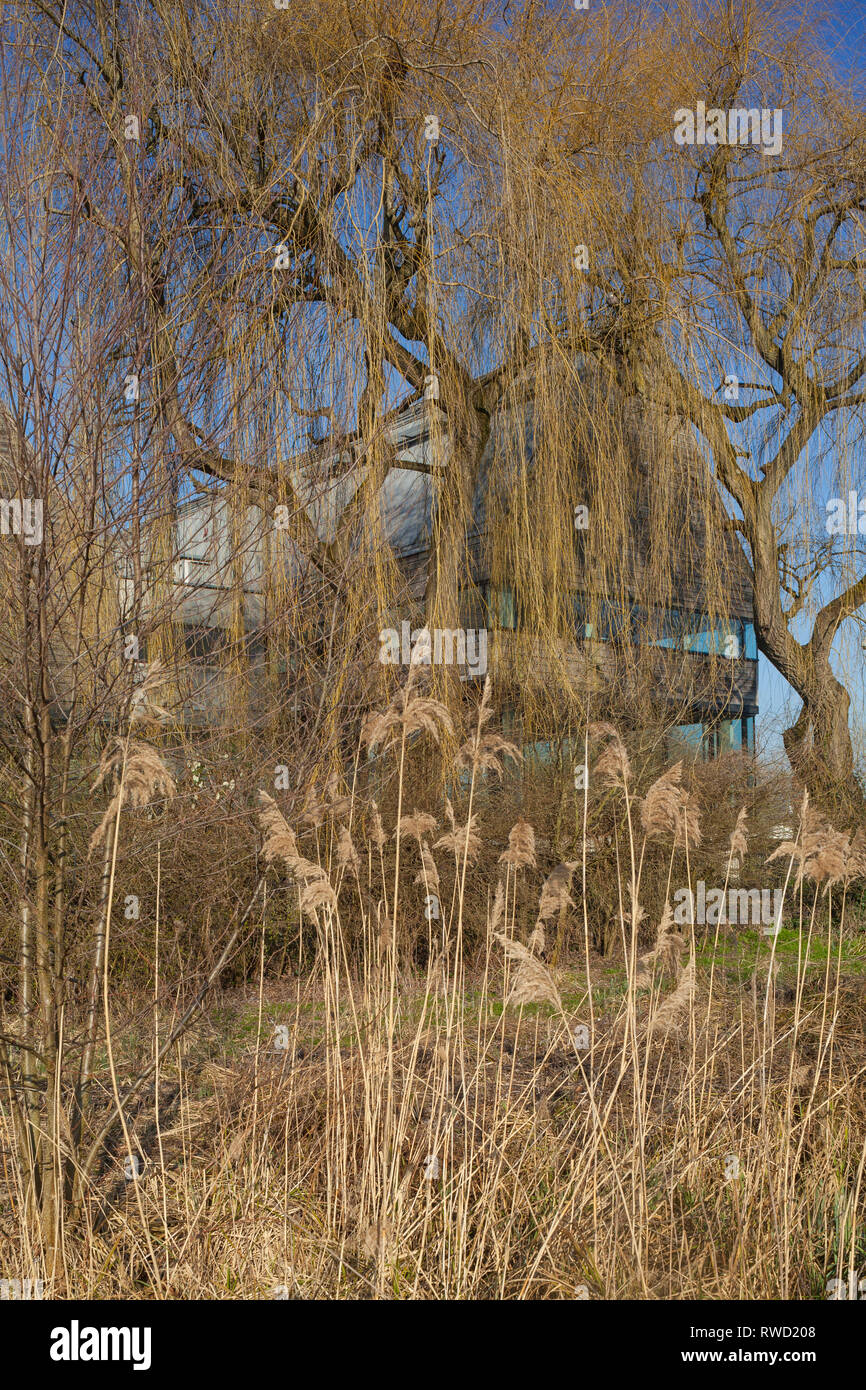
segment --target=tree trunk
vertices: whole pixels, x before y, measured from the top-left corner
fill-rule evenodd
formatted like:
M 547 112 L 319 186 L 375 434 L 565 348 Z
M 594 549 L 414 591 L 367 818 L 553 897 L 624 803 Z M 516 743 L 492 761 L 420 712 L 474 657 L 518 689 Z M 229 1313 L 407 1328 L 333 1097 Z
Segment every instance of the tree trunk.
M 834 675 L 828 660 L 816 656 L 809 647 L 796 644 L 796 660 L 792 660 L 788 648 L 782 649 L 759 632 L 758 645 L 797 692 L 803 703 L 798 719 L 782 733 L 784 745 L 795 778 L 808 790 L 811 801 L 840 829 L 866 822 L 866 795 L 854 772 L 854 756 L 849 724 L 850 696 Z
M 487 409 L 467 405 L 455 416 L 451 442 L 451 455 L 440 479 L 439 492 L 434 504 L 432 529 L 425 594 L 425 604 L 428 626 L 432 628 L 444 623 L 450 626 L 459 621 L 459 577 L 468 571 L 467 536 L 472 527 L 474 497 L 483 456 L 490 433 L 490 416 Z
M 781 603 L 776 536 L 769 510 L 771 501 L 769 493 L 759 497 L 747 532 L 753 559 L 755 628 L 758 646 L 790 684 L 803 701 L 797 721 L 782 733 L 784 744 L 794 776 L 808 791 L 812 802 L 840 829 L 866 821 L 866 796 L 854 772 L 853 750 L 848 720 L 851 697 L 834 675 L 830 663 L 831 646 L 840 621 L 831 604 L 817 614 L 810 639 L 803 644 L 793 636 Z
M 808 789 L 811 800 L 842 829 L 852 822 L 866 822 L 866 798 L 854 772 L 853 751 L 848 721 L 850 696 L 827 665 L 822 671 L 819 667 L 810 689 L 797 689 L 804 703 L 798 718 L 783 734 L 784 745 L 795 776 Z

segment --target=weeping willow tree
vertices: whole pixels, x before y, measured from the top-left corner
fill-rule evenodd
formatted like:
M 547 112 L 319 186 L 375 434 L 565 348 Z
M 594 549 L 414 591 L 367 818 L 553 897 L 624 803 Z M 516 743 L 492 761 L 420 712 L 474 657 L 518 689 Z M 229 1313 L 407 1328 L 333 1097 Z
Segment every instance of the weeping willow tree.
M 647 115 L 658 131 L 669 131 L 672 114 L 681 131 L 676 141 L 647 139 L 611 172 L 619 188 L 628 187 L 621 234 L 605 224 L 605 255 L 615 246 L 616 274 L 602 273 L 607 299 L 582 325 L 577 340 L 616 354 L 625 390 L 691 427 L 732 528 L 742 542 L 752 581 L 758 644 L 802 700 L 798 717 L 783 737 L 792 768 L 820 803 L 844 816 L 863 814 L 863 790 L 854 773 L 847 684 L 861 677 L 860 631 L 866 590 L 862 525 L 833 526 L 841 495 L 854 500 L 863 483 L 862 424 L 866 399 L 864 198 L 864 113 L 855 75 L 847 91 L 803 23 L 794 22 L 788 6 L 728 5 L 682 8 L 654 32 L 665 77 Z
M 631 6 L 450 3 L 205 4 L 73 2 L 62 8 L 8 5 L 11 41 L 45 77 L 37 118 L 59 132 L 69 190 L 129 273 L 145 395 L 172 438 L 172 466 L 195 488 L 227 489 L 233 507 L 259 506 L 285 559 L 266 580 L 269 638 L 313 707 L 312 726 L 334 747 L 340 718 L 363 703 L 377 677 L 377 634 L 407 597 L 382 519 L 382 485 L 395 464 L 423 475 L 431 509 L 422 605 L 429 628 L 455 628 L 471 574 L 518 595 L 525 640 L 507 656 L 532 701 L 571 699 L 581 711 L 662 691 L 680 718 L 697 694 L 685 665 L 660 657 L 653 624 L 686 593 L 712 626 L 731 614 L 732 594 L 753 591 L 758 643 L 803 702 L 785 741 L 794 768 L 821 802 L 862 814 L 863 795 L 854 773 L 842 647 L 866 595 L 857 540 L 826 535 L 821 493 L 859 468 L 863 391 L 863 111 L 787 7 L 691 3 L 633 14 Z M 569 653 L 577 601 L 593 631 L 600 602 L 635 611 L 646 636 L 612 659 Z M 421 459 L 396 458 L 392 412 L 432 394 L 430 446 Z M 701 103 L 703 112 L 742 110 L 736 145 L 708 139 L 691 145 L 674 140 Z M 762 108 L 783 113 L 782 149 L 761 142 Z M 730 672 L 710 650 L 705 698 Z M 236 612 L 232 661 L 244 659 Z M 587 507 L 586 531 L 575 533 L 575 507 Z
M 59 1255 L 59 1208 L 97 1163 L 106 1125 L 88 1101 L 103 1002 L 107 1038 L 112 836 L 102 835 L 89 859 L 78 808 L 108 734 L 132 729 L 133 673 L 126 637 L 169 666 L 177 689 L 158 696 L 171 713 L 184 701 L 184 618 L 175 567 L 186 499 L 204 498 L 217 516 L 219 667 L 231 697 L 228 733 L 265 732 L 262 767 L 283 747 L 299 792 L 352 754 L 360 712 L 381 696 L 380 632 L 398 613 L 452 631 L 475 602 L 497 630 L 496 684 L 520 693 L 525 728 L 584 727 L 587 715 L 680 722 L 693 706 L 738 699 L 735 665 L 711 646 L 699 662 L 669 639 L 664 616 L 679 605 L 703 615 L 710 631 L 754 609 L 759 646 L 798 691 L 803 707 L 786 740 L 793 767 L 828 809 L 863 815 L 852 759 L 844 652 L 866 596 L 861 531 L 829 532 L 825 502 L 862 482 L 864 139 L 862 105 L 842 89 L 806 31 L 753 4 L 668 7 L 662 17 L 621 6 L 323 3 L 281 8 L 261 0 L 6 3 L 3 20 L 4 120 L 0 364 L 9 487 L 44 499 L 44 544 L 2 536 L 4 622 L 0 647 L 3 814 L 20 856 L 3 881 L 21 947 L 16 1031 L 0 1033 L 0 1055 L 50 1265 Z M 414 572 L 397 553 L 384 495 L 399 472 L 425 518 Z M 402 449 L 394 423 L 417 407 L 427 423 L 424 449 Z M 172 784 L 158 727 L 147 748 L 154 798 Z M 673 135 L 699 106 L 718 143 L 678 144 Z M 757 142 L 719 143 L 721 114 L 742 109 Z M 782 150 L 762 141 L 762 107 L 784 113 Z M 248 637 L 258 624 L 268 644 L 259 669 Z M 250 703 L 257 680 L 266 693 L 262 717 Z M 254 556 L 266 557 L 256 593 L 250 577 Z M 70 1118 L 61 1136 L 54 1097 Z M 614 640 L 624 621 L 637 640 Z

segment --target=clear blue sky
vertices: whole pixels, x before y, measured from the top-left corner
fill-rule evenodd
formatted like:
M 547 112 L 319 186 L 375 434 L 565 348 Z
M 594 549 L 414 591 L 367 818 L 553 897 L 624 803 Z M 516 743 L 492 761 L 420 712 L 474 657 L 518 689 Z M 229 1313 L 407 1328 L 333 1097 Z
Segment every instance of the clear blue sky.
M 850 80 L 857 69 L 862 75 L 866 68 L 866 0 L 836 0 L 823 6 L 809 6 L 807 10 L 841 78 Z M 791 688 L 764 656 L 759 657 L 759 700 L 758 737 L 770 752 L 782 751 L 781 730 L 795 717 L 800 702 Z M 863 766 L 866 761 L 866 656 L 853 637 L 840 657 L 838 673 L 844 680 L 852 696 L 852 723 L 856 752 Z M 799 7 L 792 4 L 792 15 Z

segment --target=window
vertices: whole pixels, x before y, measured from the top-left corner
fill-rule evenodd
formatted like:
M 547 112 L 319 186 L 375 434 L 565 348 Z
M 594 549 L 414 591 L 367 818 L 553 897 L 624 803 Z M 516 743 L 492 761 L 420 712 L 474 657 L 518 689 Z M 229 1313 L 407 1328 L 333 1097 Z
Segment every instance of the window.
M 753 660 L 757 660 L 758 656 L 754 623 L 746 622 L 742 624 L 744 631 L 744 655 L 746 659 Z
M 642 641 L 646 615 L 639 605 L 605 598 L 593 599 L 586 595 L 575 595 L 572 601 L 576 638 L 580 640 L 598 640 L 610 643 L 638 643 Z
M 600 641 L 613 644 L 649 645 L 699 655 L 713 655 L 732 660 L 758 660 L 754 624 L 737 618 L 711 619 L 708 615 L 677 608 L 649 610 L 638 603 L 595 596 L 579 592 L 572 595 L 574 634 L 576 641 Z M 486 586 L 487 623 L 505 630 L 516 630 L 524 625 L 520 601 L 512 586 Z
M 578 640 L 592 640 L 595 636 L 595 625 L 590 615 L 590 603 L 583 595 L 577 594 L 573 598 L 573 607 L 575 630 L 575 635 Z
M 742 721 L 738 719 L 727 719 L 705 728 L 702 740 L 702 753 L 705 760 L 710 760 L 728 753 L 742 751 Z
M 557 742 L 549 740 L 539 740 L 532 743 L 526 743 L 522 744 L 523 765 L 527 770 L 538 771 L 542 768 L 554 764 L 557 760 Z
M 686 615 L 685 631 L 682 642 L 682 649 L 687 652 L 708 655 L 714 654 L 730 659 L 739 659 L 742 653 L 742 640 L 739 630 L 739 622 L 725 620 L 714 622 L 706 615 Z
M 518 626 L 519 614 L 519 606 L 513 589 L 507 586 L 499 587 L 487 585 L 487 599 L 488 621 L 491 626 L 497 626 L 506 630 L 516 630 Z
M 653 617 L 647 633 L 654 632 L 647 639 L 654 645 L 701 655 L 715 655 L 734 660 L 746 659 L 757 660 L 757 652 L 754 625 L 739 619 L 725 618 L 714 621 L 707 615 L 676 609 L 658 610 Z
M 704 727 L 700 722 L 691 724 L 678 726 L 671 731 L 668 737 L 670 750 L 673 756 L 696 755 L 701 752 Z
M 200 581 L 201 568 L 205 562 L 192 556 L 185 556 L 174 563 L 174 580 L 175 584 L 194 585 Z
M 714 759 L 727 753 L 742 753 L 753 754 L 755 746 L 755 716 L 717 720 L 711 723 L 694 723 L 677 726 L 668 734 L 668 751 L 672 757 L 699 756 L 706 761 Z
M 187 625 L 184 629 L 184 641 L 187 657 L 192 661 L 208 663 L 216 663 L 226 646 L 226 634 L 222 628 L 215 627 Z
M 615 643 L 623 643 L 635 640 L 636 634 L 634 629 L 632 605 L 614 601 L 602 600 L 599 604 L 599 624 L 601 639 L 606 642 Z

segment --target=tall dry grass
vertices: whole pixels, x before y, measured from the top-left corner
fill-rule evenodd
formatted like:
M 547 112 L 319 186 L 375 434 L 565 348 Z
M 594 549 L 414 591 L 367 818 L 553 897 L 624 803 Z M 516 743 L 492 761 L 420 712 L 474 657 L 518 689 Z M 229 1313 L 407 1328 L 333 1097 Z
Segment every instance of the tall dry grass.
M 619 732 L 603 726 L 591 780 L 610 782 L 624 834 L 619 878 L 607 886 L 618 907 L 622 947 L 616 971 L 584 941 L 553 965 L 544 923 L 574 907 L 587 833 L 573 860 L 539 873 L 534 827 L 518 818 L 486 895 L 486 935 L 479 942 L 465 930 L 467 869 L 485 833 L 478 790 L 510 750 L 490 731 L 488 690 L 456 758 L 464 776 L 457 807 L 401 813 L 415 730 L 435 739 L 448 715 L 418 689 L 416 673 L 390 709 L 367 726 L 367 743 L 387 742 L 399 774 L 394 818 L 335 785 L 292 826 L 275 798 L 263 792 L 258 817 L 269 875 L 255 932 L 260 964 L 248 985 L 216 994 L 161 1064 L 135 1110 L 110 1132 L 100 1170 L 88 1184 L 80 1226 L 65 1226 L 53 1294 L 79 1297 L 256 1298 L 823 1298 L 829 1278 L 854 1279 L 864 1263 L 863 991 L 851 966 L 851 887 L 864 870 L 861 844 L 838 836 L 804 802 L 795 838 L 775 851 L 786 866 L 786 912 L 797 929 L 798 951 L 780 973 L 775 936 L 760 945 L 748 989 L 725 971 L 722 947 L 735 949 L 737 927 L 705 934 L 691 924 L 674 931 L 669 904 L 656 921 L 640 904 L 648 857 L 658 843 L 678 875 L 701 836 L 700 815 L 678 765 L 641 793 Z M 120 980 L 109 1006 L 128 1020 L 93 1073 L 109 1108 L 117 1077 L 160 1048 L 182 1011 L 160 991 L 167 947 L 157 930 L 152 999 Z M 266 900 L 288 879 L 314 945 L 314 962 L 292 979 L 265 970 Z M 45 1277 L 41 1253 L 24 1219 L 26 1178 L 16 1164 L 5 1104 L 2 1109 L 4 1262 L 20 1277 Z M 536 926 L 524 940 L 516 909 L 518 874 L 534 882 Z M 732 812 L 729 858 L 746 844 L 747 820 Z M 123 1162 L 136 1154 L 144 1165 L 138 1180 L 125 1180 Z M 409 947 L 426 936 L 426 964 L 418 970 Z

